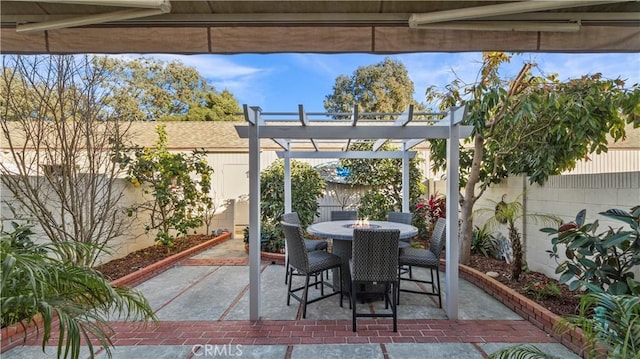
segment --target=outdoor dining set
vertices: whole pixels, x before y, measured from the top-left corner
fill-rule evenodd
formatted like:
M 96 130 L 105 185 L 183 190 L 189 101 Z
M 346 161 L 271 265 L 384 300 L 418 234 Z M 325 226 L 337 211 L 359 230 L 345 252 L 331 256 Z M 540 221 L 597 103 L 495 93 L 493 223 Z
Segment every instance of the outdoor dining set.
M 358 219 L 357 211 L 332 211 L 331 221 L 315 223 L 303 230 L 296 212 L 286 213 L 282 216 L 281 226 L 284 232 L 287 249 L 285 281 L 288 285 L 287 306 L 292 298 L 298 301 L 302 308 L 302 317 L 306 319 L 306 309 L 308 304 L 334 296 L 339 296 L 339 305 L 343 307 L 343 300 L 346 295 L 352 311 L 352 322 L 353 332 L 357 330 L 356 318 L 361 317 L 390 317 L 393 321 L 393 331 L 397 332 L 397 306 L 400 301 L 400 292 L 409 292 L 437 296 L 439 307 L 443 307 L 439 276 L 439 258 L 445 242 L 446 230 L 446 221 L 440 217 L 433 229 L 428 249 L 414 248 L 410 245 L 410 239 L 418 234 L 418 229 L 412 225 L 413 213 L 389 212 L 386 221 L 370 221 Z M 384 299 L 386 311 L 391 305 L 391 313 L 381 313 L 359 312 L 356 308 L 358 301 L 373 300 Z M 420 267 L 430 270 L 430 279 L 420 279 L 413 275 L 412 267 Z M 401 289 L 400 281 L 410 281 L 421 283 L 419 290 Z M 294 276 L 304 276 L 304 285 L 295 287 L 292 283 Z M 305 238 L 305 231 L 311 235 L 332 240 L 331 247 L 327 240 Z M 309 290 L 319 288 L 321 294 L 310 299 Z M 332 283 L 325 282 L 329 270 L 333 272 Z M 325 294 L 325 286 L 332 289 Z

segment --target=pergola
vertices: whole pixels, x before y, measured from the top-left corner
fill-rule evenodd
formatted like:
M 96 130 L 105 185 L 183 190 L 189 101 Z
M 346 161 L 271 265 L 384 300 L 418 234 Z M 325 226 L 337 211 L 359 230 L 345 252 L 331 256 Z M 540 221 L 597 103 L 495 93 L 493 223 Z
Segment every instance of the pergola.
M 409 212 L 409 160 L 416 154 L 409 149 L 428 139 L 447 139 L 447 206 L 446 213 L 447 223 L 445 287 L 447 292 L 445 307 L 449 319 L 458 319 L 458 212 L 459 184 L 459 140 L 471 136 L 472 126 L 461 126 L 466 114 L 466 107 L 454 107 L 443 113 L 422 113 L 417 115 L 442 119 L 438 120 L 415 121 L 412 105 L 391 124 L 379 121 L 359 121 L 359 116 L 356 108 L 345 122 L 334 119 L 321 121 L 311 121 L 300 104 L 298 112 L 286 113 L 263 113 L 259 107 L 250 107 L 244 104 L 244 115 L 249 126 L 235 126 L 239 137 L 249 139 L 249 175 L 250 179 L 249 204 L 250 213 L 249 217 L 250 309 L 250 320 L 260 319 L 261 288 L 260 281 L 260 139 L 271 139 L 283 148 L 278 155 L 284 158 L 285 180 L 285 212 L 291 212 L 291 175 L 290 162 L 291 158 L 398 158 L 402 159 L 402 212 Z M 355 151 L 349 148 L 352 141 L 375 140 L 372 151 Z M 298 118 L 285 124 L 281 119 L 269 121 L 264 118 L 272 115 L 294 115 Z M 395 142 L 401 147 L 399 151 L 380 151 L 381 146 L 388 141 Z M 301 141 L 310 142 L 313 147 L 312 151 L 296 149 L 293 145 Z M 343 151 L 334 151 L 335 143 L 324 145 L 324 141 L 345 141 Z M 366 114 L 371 117 L 390 114 Z M 339 114 L 325 114 L 333 117 Z

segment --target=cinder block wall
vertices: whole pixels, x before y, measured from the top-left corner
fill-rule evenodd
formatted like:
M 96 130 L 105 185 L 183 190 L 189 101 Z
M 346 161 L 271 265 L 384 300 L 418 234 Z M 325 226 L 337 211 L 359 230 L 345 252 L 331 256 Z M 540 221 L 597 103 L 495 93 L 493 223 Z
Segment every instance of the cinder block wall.
M 601 233 L 610 227 L 617 228 L 624 226 L 622 222 L 611 220 L 598 214 L 612 208 L 628 210 L 632 207 L 640 204 L 640 172 L 631 172 L 553 176 L 543 185 L 530 185 L 525 177 L 512 177 L 490 188 L 476 204 L 475 209 L 490 209 L 505 195 L 505 201 L 510 202 L 516 199 L 521 193 L 526 192 L 522 198 L 526 212 L 559 216 L 565 223 L 574 220 L 577 213 L 583 209 L 587 210 L 587 222 L 599 221 Z M 527 262 L 530 269 L 554 278 L 560 277 L 554 272 L 558 264 L 545 252 L 551 249 L 551 237 L 539 230 L 547 225 L 528 219 L 517 224 L 522 233 Z M 481 226 L 492 213 L 488 212 L 475 214 L 474 225 Z M 445 193 L 445 181 L 437 181 L 436 190 L 440 193 Z M 507 233 L 506 225 L 495 229 L 506 237 Z M 640 276 L 640 268 L 637 271 Z

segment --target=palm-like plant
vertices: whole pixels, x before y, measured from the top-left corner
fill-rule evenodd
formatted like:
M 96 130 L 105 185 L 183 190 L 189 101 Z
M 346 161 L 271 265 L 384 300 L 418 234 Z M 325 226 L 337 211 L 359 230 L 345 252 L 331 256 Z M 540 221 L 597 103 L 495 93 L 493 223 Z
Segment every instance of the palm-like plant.
M 18 324 L 24 327 L 30 324 L 41 326 L 43 351 L 51 336 L 53 326 L 57 325 L 59 332 L 57 351 L 58 357 L 78 358 L 83 338 L 93 357 L 94 350 L 91 340 L 97 340 L 110 357 L 112 343 L 109 337 L 114 333 L 106 320 L 111 315 L 117 315 L 121 320 L 142 321 L 156 320 L 152 308 L 140 292 L 128 288 L 114 287 L 98 272 L 90 268 L 77 266 L 70 262 L 58 258 L 64 258 L 63 251 L 73 250 L 80 251 L 91 251 L 88 244 L 77 242 L 67 242 L 40 244 L 16 245 L 16 236 L 26 233 L 23 228 L 17 227 L 15 231 L 10 233 L 3 232 L 0 238 L 0 284 L 1 326 Z M 41 316 L 41 325 L 35 318 Z
M 598 344 L 604 345 L 608 352 L 608 358 L 616 359 L 629 358 L 640 358 L 640 300 L 637 296 L 629 295 L 615 295 L 603 292 L 592 292 L 582 295 L 578 314 L 565 317 L 560 323 L 559 331 L 577 327 L 581 329 L 587 346 L 589 357 L 598 357 Z
M 563 317 L 555 331 L 563 334 L 571 329 L 580 328 L 585 340 L 585 347 L 588 358 L 596 358 L 603 357 L 602 349 L 607 351 L 606 357 L 612 359 L 640 358 L 640 298 L 630 295 L 615 295 L 603 292 L 592 292 L 582 296 L 580 301 L 579 314 Z M 489 356 L 493 359 L 521 358 L 532 359 L 545 359 L 556 358 L 530 345 L 520 345 L 505 348 Z
M 524 209 L 521 200 L 524 194 L 524 191 L 512 202 L 504 202 L 504 195 L 500 202 L 491 201 L 496 206 L 493 208 L 484 208 L 477 211 L 479 213 L 490 211 L 494 214 L 487 220 L 486 225 L 491 230 L 502 224 L 506 224 L 508 229 L 509 242 L 511 247 L 513 260 L 511 264 L 512 268 L 512 275 L 511 280 L 518 281 L 521 274 L 524 262 L 523 259 L 523 251 L 521 239 L 521 233 L 516 225 L 517 221 L 523 218 L 531 219 L 535 222 L 540 221 L 547 224 L 561 224 L 561 219 L 555 216 L 542 214 L 538 214 L 524 213 Z

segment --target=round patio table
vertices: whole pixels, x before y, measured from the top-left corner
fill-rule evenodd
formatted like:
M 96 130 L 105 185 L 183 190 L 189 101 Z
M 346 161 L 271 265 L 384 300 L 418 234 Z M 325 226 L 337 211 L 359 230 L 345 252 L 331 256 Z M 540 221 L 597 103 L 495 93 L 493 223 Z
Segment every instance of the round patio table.
M 358 221 L 354 220 L 344 220 L 342 221 L 332 221 L 315 223 L 307 227 L 307 232 L 318 237 L 333 239 L 332 253 L 338 255 L 342 261 L 342 272 L 344 275 L 342 281 L 342 287 L 344 292 L 348 292 L 349 284 L 349 269 L 348 262 L 352 255 L 352 248 L 353 232 L 354 228 L 387 229 L 400 229 L 400 239 L 408 239 L 418 235 L 418 229 L 414 226 L 396 222 L 382 221 L 368 221 L 368 227 L 356 227 Z M 334 271 L 333 279 L 334 288 L 337 288 L 337 276 Z M 408 242 L 401 241 L 400 248 L 408 246 Z

